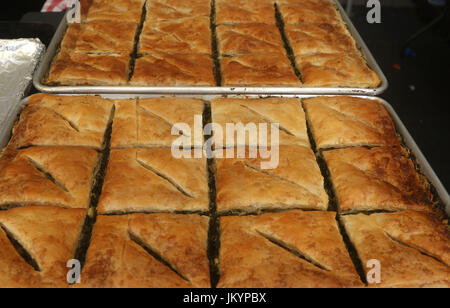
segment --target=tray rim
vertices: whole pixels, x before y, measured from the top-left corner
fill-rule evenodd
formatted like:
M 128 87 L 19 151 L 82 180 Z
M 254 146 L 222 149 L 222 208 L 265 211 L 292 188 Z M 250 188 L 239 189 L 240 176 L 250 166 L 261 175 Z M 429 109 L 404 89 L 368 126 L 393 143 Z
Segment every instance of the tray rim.
M 383 93 L 389 88 L 389 83 L 381 68 L 342 6 L 338 0 L 331 0 L 336 4 L 347 27 L 358 48 L 366 60 L 367 64 L 377 73 L 381 81 L 380 86 L 376 88 L 334 87 L 236 87 L 199 86 L 197 87 L 189 86 L 170 87 L 120 86 L 51 86 L 45 85 L 41 82 L 49 70 L 68 25 L 67 19 L 68 11 L 64 16 L 54 35 L 45 55 L 33 77 L 33 85 L 39 91 L 44 93 L 63 94 L 99 94 L 103 93 L 116 94 L 189 94 L 202 95 L 213 94 L 230 95 L 234 94 L 245 95 L 284 94 L 293 94 L 300 95 L 305 94 L 324 95 L 328 94 L 339 95 L 356 95 L 375 96 Z

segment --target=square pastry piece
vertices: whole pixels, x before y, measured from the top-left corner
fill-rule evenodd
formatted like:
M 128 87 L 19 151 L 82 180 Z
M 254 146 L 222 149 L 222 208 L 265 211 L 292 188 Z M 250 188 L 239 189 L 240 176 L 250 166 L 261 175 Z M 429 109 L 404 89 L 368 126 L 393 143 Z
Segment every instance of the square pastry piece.
M 211 47 L 210 20 L 208 17 L 193 17 L 181 19 L 157 22 L 146 21 L 141 34 L 139 42 L 139 48 L 138 53 L 147 55 L 156 52 L 162 52 L 182 54 L 189 54 L 193 53 L 206 54 L 212 54 Z
M 113 20 L 109 21 L 105 20 L 98 20 L 85 23 L 75 23 L 70 25 L 61 44 L 61 48 L 67 51 L 71 51 L 91 53 L 105 53 L 130 54 L 133 52 L 134 40 L 138 26 L 136 23 L 130 22 L 118 22 Z
M 369 283 L 369 287 L 402 288 L 418 288 L 429 287 L 450 288 L 450 236 L 447 224 L 440 221 L 434 216 L 428 214 L 412 211 L 406 211 L 397 213 L 365 215 L 364 214 L 343 216 L 341 218 L 349 237 L 356 249 L 358 255 L 364 265 L 370 260 L 378 260 L 381 267 L 381 283 Z M 371 270 L 363 266 L 366 271 Z
M 173 21 L 178 20 L 185 18 L 196 17 L 209 17 L 211 8 L 211 0 L 182 0 L 184 1 L 176 0 L 147 0 L 146 9 L 147 14 L 146 19 L 147 22 L 155 22 L 169 20 Z
M 207 212 L 209 208 L 208 179 L 206 158 L 194 158 L 194 151 L 182 151 L 183 158 L 176 158 L 168 147 L 164 149 L 129 149 L 112 151 L 99 203 L 99 212 L 103 214 L 114 213 L 157 212 Z
M 309 23 L 304 23 L 297 25 L 286 25 L 285 30 L 289 42 L 292 47 L 294 55 L 298 56 L 303 55 L 322 53 L 328 54 L 339 53 L 347 53 L 356 51 L 356 44 L 343 24 L 336 24 L 336 25 L 324 23 L 317 24 Z
M 277 0 L 277 5 L 284 21 L 284 23 L 288 25 L 292 24 L 311 23 L 318 23 L 339 24 L 343 22 L 339 11 L 333 0 Z
M 52 85 L 81 86 L 85 85 L 98 86 L 110 86 L 127 85 L 130 55 L 126 54 L 117 55 L 107 54 L 87 54 L 62 50 L 55 58 L 53 62 L 47 79 L 45 83 Z
M 112 114 L 113 102 L 99 97 L 90 96 L 67 97 L 41 94 L 30 97 L 28 104 L 22 112 L 18 123 L 14 129 L 11 145 L 16 148 L 22 148 L 32 146 L 84 146 L 93 148 L 98 150 L 103 148 L 105 144 L 104 138 L 108 125 L 112 119 Z
M 324 181 L 315 156 L 311 149 L 299 146 L 281 146 L 278 154 L 272 149 L 271 158 L 263 159 L 259 154 L 257 158 L 226 158 L 216 159 L 217 175 L 216 174 L 217 195 L 216 200 L 218 212 L 222 214 L 232 212 L 254 213 L 264 210 L 307 209 L 326 210 L 328 206 L 328 196 L 324 189 Z M 265 165 L 272 159 L 272 167 L 276 169 L 269 169 Z M 273 166 L 278 162 L 277 167 Z
M 369 68 L 367 64 L 358 51 L 350 53 L 324 54 L 314 54 L 296 57 L 297 64 L 300 70 L 303 80 L 305 86 L 316 87 L 351 87 L 374 88 L 380 85 L 381 81 L 378 76 L 373 70 Z
M 413 162 L 408 158 L 404 150 L 398 146 L 391 148 L 375 148 L 371 149 L 361 148 L 356 148 L 327 151 L 323 153 L 331 175 L 331 179 L 338 199 L 340 210 L 344 212 L 373 211 L 382 210 L 395 211 L 408 209 L 428 211 L 432 209 L 428 191 L 424 182 L 415 170 Z
M 142 16 L 145 0 L 82 0 L 80 1 L 82 13 L 82 21 L 106 20 L 134 22 L 136 24 L 140 22 Z
M 98 155 L 96 151 L 87 148 L 71 147 L 33 147 L 19 151 L 9 149 L 5 150 L 0 160 L 0 209 L 22 206 L 35 205 L 46 205 L 59 206 L 67 208 L 88 208 L 91 190 L 93 183 L 94 170 L 96 166 Z
M 197 215 L 154 214 L 150 215 L 136 214 L 121 216 L 102 216 L 98 217 L 93 233 L 90 246 L 87 253 L 86 262 L 81 275 L 82 283 L 76 287 L 113 288 L 130 288 L 134 287 L 165 288 L 210 288 L 210 277 L 207 250 L 208 218 Z
M 280 53 L 280 55 L 285 56 L 285 51 L 279 30 L 275 24 L 253 23 L 244 23 L 246 24 L 230 25 L 221 25 L 217 27 L 217 34 L 219 45 L 219 50 L 222 55 L 231 56 L 256 53 Z
M 227 24 L 232 24 L 256 22 L 258 23 L 275 24 L 275 11 L 273 2 L 270 0 L 216 0 L 216 25 Z
M 309 140 L 306 125 L 305 114 L 298 99 L 275 98 L 269 98 L 267 99 L 218 99 L 213 101 L 211 106 L 212 112 L 212 122 L 220 125 L 223 130 L 223 136 L 220 136 L 219 132 L 214 131 L 214 144 L 216 148 L 224 148 L 238 146 L 258 146 L 283 145 L 298 145 L 309 147 Z M 250 129 L 252 125 L 257 128 L 254 132 L 258 135 L 246 132 L 245 138 L 239 138 L 239 134 L 233 131 L 233 134 L 227 132 L 227 125 L 235 124 L 241 123 Z M 279 124 L 278 142 L 273 135 L 274 127 L 270 124 Z M 267 127 L 267 131 L 258 128 L 262 124 Z M 261 144 L 261 138 L 266 134 L 268 138 L 263 138 L 262 142 L 268 142 L 265 144 Z
M 213 73 L 213 63 L 210 54 L 174 54 L 155 52 L 149 56 L 145 56 L 137 59 L 134 72 L 134 76 L 130 82 L 132 86 L 212 86 L 216 85 Z
M 296 75 L 287 56 L 283 53 L 263 53 L 261 54 L 251 54 L 232 57 L 222 57 L 221 62 L 222 76 L 223 86 L 301 86 L 301 81 Z
M 72 209 L 62 209 L 54 207 L 48 207 L 32 206 L 34 207 L 19 208 L 0 212 L 0 288 L 57 288 L 68 287 L 67 278 L 68 269 L 66 265 L 67 261 L 73 259 L 86 214 L 86 210 Z
M 202 117 L 204 109 L 204 103 L 200 100 L 185 98 L 155 98 L 153 99 L 123 100 L 119 100 L 114 103 L 116 107 L 111 140 L 111 147 L 116 148 L 147 147 L 171 147 L 182 134 L 191 146 L 202 148 L 203 144 L 203 130 Z M 175 126 L 180 123 L 186 123 L 190 129 L 184 132 L 182 127 Z M 178 135 L 172 135 L 173 128 L 180 133 Z
M 336 148 L 362 146 L 391 146 L 400 145 L 393 122 L 385 108 L 379 101 L 362 99 L 353 97 L 319 97 L 305 100 L 304 104 L 312 133 L 318 149 Z
M 363 286 L 353 265 L 340 234 L 335 218 L 336 214 L 329 212 L 313 212 L 291 211 L 287 212 L 254 216 L 232 217 L 221 217 L 220 223 L 221 242 L 219 264 L 221 276 L 218 284 L 218 288 L 326 288 L 359 287 Z

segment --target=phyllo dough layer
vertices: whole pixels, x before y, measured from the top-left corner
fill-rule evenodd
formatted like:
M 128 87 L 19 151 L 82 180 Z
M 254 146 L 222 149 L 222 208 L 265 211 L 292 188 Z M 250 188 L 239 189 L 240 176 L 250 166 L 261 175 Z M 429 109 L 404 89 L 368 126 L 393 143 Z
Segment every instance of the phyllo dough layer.
M 204 109 L 204 104 L 201 100 L 186 98 L 156 98 L 152 99 L 117 100 L 115 103 L 115 116 L 113 122 L 113 127 L 111 141 L 112 148 L 151 147 L 171 147 L 175 140 L 179 138 L 181 134 L 188 139 L 193 147 L 203 147 L 203 142 L 202 117 Z M 176 125 L 180 123 L 188 124 L 191 131 L 181 131 L 182 127 L 178 129 Z M 201 133 L 197 134 L 194 128 L 196 124 L 199 125 L 198 130 Z M 179 132 L 179 135 L 172 135 L 174 129 Z M 195 116 L 200 120 L 195 123 Z
M 227 147 L 232 144 L 235 146 L 270 146 L 271 144 L 278 145 L 299 145 L 309 147 L 309 142 L 304 112 L 299 99 L 278 98 L 258 99 L 230 99 L 229 98 L 212 100 L 211 106 L 213 123 L 219 124 L 224 130 L 222 138 L 215 133 L 214 145 L 217 148 Z M 240 143 L 236 132 L 232 135 L 226 133 L 226 124 L 236 124 L 241 123 L 245 126 L 251 124 L 255 124 L 258 129 L 258 135 L 256 140 L 250 140 L 250 133 L 246 134 L 245 143 Z M 263 124 L 267 126 L 267 145 L 260 144 L 260 136 L 265 132 L 259 129 L 259 124 Z M 272 140 L 273 124 L 277 124 L 279 131 L 279 142 L 275 143 L 275 139 Z
M 145 0 L 81 0 L 80 2 L 82 15 L 81 18 L 83 23 L 97 20 L 104 20 L 123 21 L 139 23 L 141 18 Z
M 355 270 L 340 234 L 335 218 L 336 214 L 329 212 L 314 212 L 293 211 L 280 213 L 255 216 L 233 217 L 221 217 L 220 222 L 221 240 L 219 264 L 221 275 L 218 287 L 223 288 L 329 288 L 344 287 L 359 287 L 363 286 Z
M 269 0 L 216 0 L 216 24 L 220 25 L 223 24 L 233 24 L 255 22 L 261 23 L 274 24 L 275 20 L 275 11 L 273 2 Z
M 357 251 L 358 255 L 365 265 L 370 259 L 379 261 L 381 268 L 381 279 L 380 284 L 370 284 L 371 287 L 394 287 L 398 288 L 437 287 L 450 288 L 450 236 L 447 225 L 439 221 L 435 216 L 423 213 L 410 211 L 396 213 L 365 215 L 364 214 L 343 216 L 341 218 L 347 232 Z
M 350 147 L 357 146 L 399 146 L 400 144 L 393 122 L 385 107 L 379 101 L 363 99 L 352 97 L 318 97 L 303 101 L 312 133 L 318 149 Z
M 99 20 L 86 23 L 76 24 L 71 24 L 68 29 L 61 44 L 61 48 L 65 51 L 70 52 L 74 51 L 88 53 L 106 53 L 127 54 L 131 54 L 133 50 L 136 33 L 138 26 L 136 23 L 130 22 L 119 22 L 112 20 Z
M 98 158 L 98 153 L 91 149 L 79 147 L 33 147 L 18 151 L 10 149 L 5 150 L 0 160 L 0 208 L 7 208 L 32 205 L 46 205 L 59 206 L 67 208 L 87 208 L 89 204 L 94 172 Z
M 129 55 L 125 54 L 90 54 L 67 51 L 63 50 L 54 58 L 46 83 L 53 85 L 81 86 L 85 85 L 98 86 L 112 86 L 127 85 L 129 70 Z
M 67 278 L 68 269 L 66 265 L 69 260 L 73 259 L 80 235 L 86 211 L 78 209 L 64 209 L 52 207 L 31 206 L 33 207 L 19 208 L 0 212 L 0 288 L 59 288 L 68 287 Z M 23 256 L 22 248 L 26 252 L 27 260 Z M 17 242 L 21 249 L 17 248 Z
M 354 148 L 325 151 L 323 154 L 328 165 L 332 181 L 338 200 L 340 210 L 344 212 L 350 212 L 384 210 L 394 211 L 407 209 L 416 210 L 431 211 L 432 209 L 428 191 L 423 180 L 419 178 L 412 161 L 407 156 L 404 150 L 399 147 L 385 148 Z
M 221 61 L 222 77 L 224 86 L 301 86 L 301 82 L 295 73 L 288 58 L 280 53 L 265 53 L 261 54 L 250 54 L 233 57 L 222 57 Z
M 257 158 L 249 158 L 248 152 L 244 158 L 224 158 L 216 159 L 217 171 L 217 209 L 219 213 L 224 213 L 236 211 L 251 212 L 256 212 L 269 209 L 273 210 L 298 209 L 309 209 L 326 210 L 328 206 L 328 196 L 324 189 L 324 180 L 314 154 L 310 148 L 298 146 L 280 146 L 279 151 L 279 165 L 274 169 L 262 169 L 262 163 L 271 159 L 263 159 L 259 153 Z
M 207 212 L 209 208 L 207 162 L 205 158 L 194 158 L 194 151 L 181 151 L 187 155 L 192 155 L 191 158 L 175 158 L 172 154 L 170 148 L 161 148 L 159 149 L 136 149 L 112 150 L 98 207 L 100 213 L 160 212 Z
M 22 112 L 18 124 L 15 126 L 11 143 L 15 148 L 20 148 L 32 146 L 84 146 L 99 149 L 103 148 L 105 142 L 104 137 L 112 115 L 113 102 L 99 97 L 90 96 L 67 97 L 42 94 L 32 96 L 29 100 L 28 104 Z
M 137 59 L 133 77 L 130 82 L 133 86 L 214 86 L 215 82 L 213 74 L 213 64 L 211 56 L 207 54 L 174 54 L 155 52 L 149 56 L 145 56 Z
M 207 256 L 207 246 L 208 218 L 196 215 L 153 214 L 151 215 L 136 214 L 121 216 L 100 216 L 97 220 L 81 277 L 83 278 L 80 287 L 109 288 L 131 287 L 166 288 L 205 288 L 210 287 L 209 267 Z

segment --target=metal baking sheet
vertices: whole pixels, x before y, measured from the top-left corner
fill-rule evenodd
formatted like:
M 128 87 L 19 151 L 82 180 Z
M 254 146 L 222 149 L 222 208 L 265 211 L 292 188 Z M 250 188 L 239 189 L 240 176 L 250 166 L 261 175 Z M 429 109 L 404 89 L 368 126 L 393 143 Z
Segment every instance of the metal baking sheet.
M 398 133 L 401 135 L 406 146 L 412 151 L 416 158 L 419 169 L 422 173 L 436 189 L 436 192 L 446 210 L 447 215 L 450 216 L 450 195 L 442 183 L 403 123 L 391 105 L 386 101 L 382 99 L 369 96 L 357 96 L 361 98 L 376 100 L 380 101 L 386 108 L 393 120 Z M 11 134 L 14 124 L 22 109 L 28 102 L 28 97 L 22 100 L 20 105 L 17 105 L 13 112 L 11 112 L 9 117 L 5 123 L 7 124 L 0 128 L 0 149 L 2 150 L 7 144 L 11 138 Z M 118 95 L 110 94 L 102 94 L 101 97 L 112 99 L 126 99 L 139 97 L 140 98 L 163 97 L 161 96 L 172 97 L 169 95 L 138 95 L 122 94 Z M 318 97 L 315 95 L 272 95 L 268 96 L 240 95 L 231 95 L 227 97 L 247 97 L 251 98 L 260 97 L 286 97 L 309 98 Z M 179 97 L 189 97 L 207 100 L 211 100 L 215 98 L 224 97 L 220 95 L 180 95 Z
M 323 87 L 186 87 L 152 87 L 116 86 L 52 86 L 44 85 L 42 81 L 49 70 L 53 59 L 65 34 L 68 25 L 67 18 L 63 19 L 54 36 L 49 46 L 48 50 L 35 75 L 33 81 L 34 87 L 41 92 L 52 93 L 91 94 L 103 93 L 118 94 L 122 93 L 133 94 L 191 94 L 195 95 L 218 94 L 242 94 L 251 95 L 274 94 L 313 94 L 322 95 L 326 94 L 365 95 L 378 95 L 386 91 L 388 87 L 388 81 L 378 64 L 343 8 L 339 1 L 335 1 L 349 30 L 355 41 L 357 46 L 365 57 L 369 66 L 377 73 L 381 81 L 381 85 L 377 88 L 357 88 Z

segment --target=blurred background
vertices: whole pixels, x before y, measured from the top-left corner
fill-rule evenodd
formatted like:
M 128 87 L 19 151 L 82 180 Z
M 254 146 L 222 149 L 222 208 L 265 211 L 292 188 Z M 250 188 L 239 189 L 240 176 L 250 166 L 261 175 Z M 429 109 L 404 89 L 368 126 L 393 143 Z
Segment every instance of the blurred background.
M 450 165 L 449 160 L 450 140 L 450 44 L 449 40 L 450 22 L 447 0 L 380 0 L 382 8 L 382 24 L 368 24 L 366 18 L 369 9 L 365 6 L 368 0 L 339 0 L 347 10 L 356 27 L 386 74 L 390 83 L 389 90 L 381 96 L 392 104 L 446 187 L 450 189 Z M 62 15 L 57 13 L 39 13 L 45 0 L 19 0 L 17 5 L 4 5 L 0 11 L 0 38 L 39 37 L 46 45 L 50 41 Z

